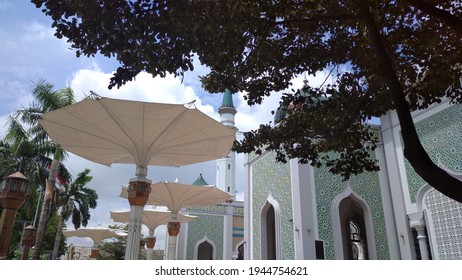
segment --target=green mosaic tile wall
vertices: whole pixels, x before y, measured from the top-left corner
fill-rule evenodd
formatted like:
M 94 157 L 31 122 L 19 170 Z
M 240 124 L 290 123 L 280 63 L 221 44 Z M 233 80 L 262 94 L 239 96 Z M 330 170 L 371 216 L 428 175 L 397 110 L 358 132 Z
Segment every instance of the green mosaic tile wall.
M 220 205 L 203 205 L 205 206 L 188 207 L 187 210 L 197 211 L 201 211 L 215 213 L 226 213 L 227 211 L 227 210 L 226 206 Z
M 198 218 L 188 224 L 187 252 L 187 259 L 191 260 L 194 259 L 194 252 L 195 246 L 198 241 L 203 239 L 205 235 L 206 237 L 214 243 L 216 251 L 215 256 L 217 260 L 223 260 L 223 237 L 224 217 L 216 215 L 203 215 L 194 213 Z
M 332 226 L 331 207 L 335 197 L 346 190 L 347 186 L 347 182 L 342 182 L 342 178 L 329 172 L 327 168 L 320 168 L 315 170 L 316 197 L 319 238 L 325 241 L 325 259 L 335 259 Z M 376 243 L 377 255 L 378 259 L 390 259 L 385 222 L 383 212 L 383 206 L 381 196 L 379 178 L 377 172 L 367 172 L 360 175 L 351 177 L 349 183 L 356 194 L 360 196 L 368 205 L 372 215 L 372 219 Z
M 275 163 L 274 154 L 270 154 L 253 165 L 253 212 L 255 216 L 253 220 L 254 236 L 254 259 L 260 259 L 260 217 L 258 216 L 266 200 L 269 192 L 279 201 L 281 207 L 282 252 L 283 259 L 295 259 L 293 236 L 293 225 L 289 220 L 293 218 L 292 211 L 292 204 L 290 184 L 290 169 L 289 164 L 285 164 Z M 325 255 L 326 259 L 334 259 L 334 254 L 331 215 L 331 208 L 333 200 L 338 194 L 343 192 L 347 186 L 340 176 L 332 175 L 327 168 L 321 168 L 315 170 L 315 177 L 317 201 L 317 209 L 319 237 L 325 241 Z M 389 250 L 382 203 L 378 173 L 374 172 L 368 172 L 351 178 L 350 183 L 356 194 L 362 197 L 368 205 L 371 211 L 373 221 L 377 252 L 377 259 L 390 259 Z
M 457 173 L 462 173 L 462 105 L 454 105 L 417 123 L 416 128 L 422 144 L 429 155 L 435 163 L 440 159 L 444 166 Z M 417 194 L 421 187 L 425 185 L 425 181 L 420 176 L 416 174 L 409 162 L 405 159 L 405 164 L 411 201 L 416 204 Z
M 236 216 L 236 214 L 239 215 L 243 215 L 244 213 L 244 207 L 238 206 L 234 206 L 233 208 L 233 212 Z
M 293 219 L 292 208 L 290 173 L 290 169 L 289 164 L 284 164 L 276 163 L 273 153 L 256 162 L 253 166 L 253 171 L 252 182 L 253 186 L 252 201 L 252 209 L 254 217 L 253 222 L 253 243 L 254 247 L 253 251 L 254 259 L 260 259 L 260 242 L 261 238 L 260 231 L 260 216 L 262 207 L 266 204 L 269 192 L 278 201 L 281 211 L 281 255 L 282 259 L 294 259 L 295 257 L 293 238 L 293 224 L 289 221 Z

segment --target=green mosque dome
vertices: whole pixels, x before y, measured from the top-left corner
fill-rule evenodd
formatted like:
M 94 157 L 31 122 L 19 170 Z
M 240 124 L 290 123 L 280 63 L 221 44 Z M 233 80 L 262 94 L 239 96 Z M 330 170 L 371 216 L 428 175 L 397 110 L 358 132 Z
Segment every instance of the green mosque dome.
M 209 185 L 205 180 L 202 175 L 202 174 L 201 172 L 199 176 L 194 183 L 191 184 L 193 185 L 202 186 Z

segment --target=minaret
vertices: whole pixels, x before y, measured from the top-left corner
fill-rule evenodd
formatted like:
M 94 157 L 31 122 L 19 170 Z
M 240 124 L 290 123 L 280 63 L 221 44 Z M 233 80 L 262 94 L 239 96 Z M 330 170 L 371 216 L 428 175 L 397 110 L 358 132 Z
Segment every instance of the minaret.
M 231 195 L 235 195 L 235 152 L 231 152 L 226 158 L 222 158 L 217 161 L 216 186 L 220 189 L 231 194 Z M 223 100 L 221 106 L 219 107 L 218 112 L 220 115 L 220 122 L 225 125 L 231 127 L 235 128 L 234 117 L 237 111 L 234 107 L 233 103 L 232 94 L 230 90 L 226 89 L 223 96 Z
M 235 194 L 235 154 L 232 150 L 228 156 L 217 160 L 216 186 L 220 189 L 234 196 Z M 223 234 L 223 260 L 231 260 L 233 255 L 233 226 L 234 208 L 232 203 L 227 203 L 226 209 L 226 213 L 224 217 Z M 230 90 L 226 89 L 224 93 L 222 103 L 218 110 L 221 123 L 230 127 L 235 127 L 234 118 L 236 111 L 233 104 L 232 94 Z

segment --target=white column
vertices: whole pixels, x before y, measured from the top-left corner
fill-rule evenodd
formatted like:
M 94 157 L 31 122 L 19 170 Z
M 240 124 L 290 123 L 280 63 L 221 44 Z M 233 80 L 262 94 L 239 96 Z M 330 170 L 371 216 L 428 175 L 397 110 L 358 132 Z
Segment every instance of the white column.
M 397 237 L 397 230 L 392 196 L 391 192 L 391 188 L 388 175 L 389 176 L 383 144 L 381 142 L 376 149 L 376 154 L 378 162 L 380 168 L 379 175 L 379 179 L 381 191 L 381 195 L 383 207 L 384 218 L 387 235 L 390 258 L 393 260 L 400 259 L 400 252 L 399 241 Z
M 415 229 L 417 232 L 417 237 L 422 260 L 429 260 L 429 253 L 427 247 L 427 237 L 425 234 L 425 229 L 426 225 L 425 220 L 423 215 L 423 211 L 418 212 L 414 213 L 408 215 L 410 220 L 410 227 Z
M 152 260 L 153 252 L 154 251 L 153 248 L 147 248 L 146 253 L 146 259 L 148 260 Z
M 252 199 L 251 168 L 251 164 L 248 163 L 249 159 L 248 154 L 244 154 L 244 159 L 244 209 L 244 260 L 248 260 L 253 259 L 252 248 L 253 237 L 252 224 L 253 220 L 252 213 Z
M 406 175 L 402 173 L 400 168 L 402 163 L 397 153 L 403 153 L 400 142 L 400 130 L 395 111 L 391 111 L 381 118 L 382 128 L 382 136 L 383 142 L 389 181 L 391 197 L 393 202 L 393 209 L 396 225 L 396 231 L 394 235 L 399 245 L 399 258 L 406 260 L 415 259 L 415 254 L 412 236 L 409 226 L 407 215 L 406 200 L 404 191 L 407 191 L 407 186 L 405 181 Z
M 137 260 L 139 255 L 140 246 L 141 232 L 141 225 L 142 215 L 144 207 L 140 206 L 132 205 L 130 208 L 130 215 L 127 236 L 126 245 L 125 260 Z
M 177 236 L 170 236 L 169 234 L 168 241 L 168 247 L 167 256 L 167 260 L 175 260 L 176 258 L 176 250 Z
M 188 235 L 188 231 L 189 223 L 182 223 L 176 241 L 176 260 L 185 260 L 187 259 L 187 255 Z M 190 213 L 181 213 L 185 215 L 189 214 Z M 194 214 L 190 214 L 192 215 L 194 216 Z
M 145 205 L 149 197 L 151 190 L 151 181 L 146 178 L 147 169 L 142 167 L 137 167 L 136 174 L 136 178 L 130 180 L 129 186 L 127 187 L 128 199 L 130 206 L 130 215 L 127 236 L 125 256 L 125 260 L 137 260 L 139 255 L 141 234 L 142 216 Z
M 312 260 L 316 259 L 315 239 L 317 231 L 316 204 L 315 196 L 314 175 L 313 168 L 309 165 L 303 165 L 298 163 L 298 159 L 292 159 L 290 162 L 291 177 L 292 193 L 293 224 L 294 228 L 294 237 L 295 259 L 306 260 Z
M 232 260 L 233 256 L 233 206 L 234 205 L 230 204 L 226 206 L 227 210 L 227 212 L 224 217 L 224 223 L 223 228 L 224 226 L 223 243 L 223 260 Z

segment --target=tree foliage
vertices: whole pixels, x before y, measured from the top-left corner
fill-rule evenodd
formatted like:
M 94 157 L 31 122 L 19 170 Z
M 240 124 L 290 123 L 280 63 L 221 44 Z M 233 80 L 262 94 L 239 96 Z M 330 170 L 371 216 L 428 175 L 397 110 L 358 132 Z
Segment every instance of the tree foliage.
M 117 238 L 113 238 L 110 240 L 104 241 L 99 244 L 98 243 L 99 252 L 98 259 L 105 260 L 123 260 L 125 256 L 126 241 L 126 237 L 119 237 Z
M 71 218 L 74 228 L 77 229 L 82 225 L 86 227 L 91 216 L 90 213 L 90 209 L 96 208 L 98 196 L 95 190 L 91 189 L 86 185 L 94 178 L 89 175 L 90 171 L 89 169 L 85 169 L 84 171 L 80 172 L 74 180 L 68 184 L 65 185 L 57 191 L 57 201 L 58 211 L 57 213 L 59 221 L 55 237 L 55 244 L 52 255 L 52 259 L 56 259 L 58 256 L 59 245 L 63 236 L 62 230 L 64 226 L 64 222 Z
M 16 111 L 14 115 L 9 118 L 9 128 L 5 139 L 10 146 L 13 152 L 19 159 L 19 170 L 24 172 L 26 168 L 32 167 L 24 165 L 37 158 L 47 162 L 46 171 L 47 175 L 46 179 L 38 176 L 43 174 L 43 169 L 31 169 L 27 171 L 34 175 L 32 179 L 41 179 L 40 186 L 42 186 L 43 200 L 39 221 L 37 226 L 34 255 L 34 259 L 39 259 L 41 254 L 42 242 L 48 221 L 53 211 L 54 193 L 55 183 L 57 179 L 60 183 L 66 184 L 70 177 L 69 173 L 60 162 L 67 154 L 56 144 L 51 141 L 45 131 L 39 123 L 41 114 L 52 111 L 70 104 L 74 102 L 74 95 L 70 88 L 55 90 L 53 85 L 42 79 L 33 86 L 32 93 L 34 100 L 27 107 Z M 53 160 L 48 159 L 52 154 Z
M 23 205 L 18 210 L 10 243 L 11 253 L 20 252 L 21 248 L 19 248 L 23 228 L 28 225 L 34 225 L 38 207 L 45 187 L 44 183 L 49 174 L 49 168 L 53 160 L 46 155 L 49 148 L 46 142 L 41 145 L 37 143 L 28 128 L 18 119 L 11 115 L 8 119 L 8 130 L 4 139 L 0 141 L 0 178 L 3 178 L 17 171 L 22 173 L 29 179 L 29 189 Z M 68 180 L 70 175 L 67 169 L 61 164 L 58 170 L 59 178 L 64 181 Z M 49 240 L 45 239 L 44 241 L 47 248 L 52 245 L 48 244 Z M 63 242 L 58 249 L 62 251 Z
M 97 246 L 99 250 L 99 254 L 97 258 L 101 260 L 124 260 L 125 256 L 126 244 L 126 236 L 119 237 L 113 238 L 101 241 Z M 124 231 L 127 229 L 123 229 L 118 225 L 109 225 L 108 228 L 112 230 L 119 231 Z M 138 256 L 139 260 L 147 259 L 142 249 Z M 141 237 L 140 244 L 140 248 L 143 248 L 145 245 L 145 239 Z
M 260 151 L 264 149 L 280 151 L 277 159 L 297 158 L 317 166 L 326 160 L 332 172 L 342 174 L 346 180 L 353 174 L 378 168 L 368 156 L 376 138 L 363 124 L 367 119 L 380 116 L 391 110 L 396 110 L 400 122 L 404 146 L 404 155 L 421 177 L 438 190 L 462 203 L 462 183 L 451 176 L 434 164 L 420 143 L 410 112 L 417 109 L 424 109 L 446 97 L 459 104 L 462 99 L 461 81 L 462 9 L 460 2 L 450 0 L 436 1 L 394 0 L 385 1 L 365 0 L 313 0 L 247 1 L 243 0 L 215 1 L 102 1 L 32 0 L 51 19 L 58 38 L 67 38 L 78 55 L 92 56 L 98 53 L 108 57 L 115 57 L 121 64 L 109 82 L 109 88 L 121 86 L 143 71 L 162 76 L 169 72 L 180 75 L 193 68 L 192 61 L 195 55 L 212 70 L 200 80 L 209 92 L 221 92 L 227 87 L 234 92 L 244 91 L 249 105 L 261 103 L 264 98 L 276 91 L 286 91 L 296 75 L 327 73 L 331 77 L 321 86 L 315 87 L 308 85 L 302 90 L 310 96 L 303 96 L 296 92 L 286 92 L 280 105 L 285 108 L 291 108 L 277 126 L 263 125 L 257 130 L 246 133 L 244 139 L 234 146 L 237 152 Z M 323 158 L 327 150 L 337 152 L 337 158 Z

